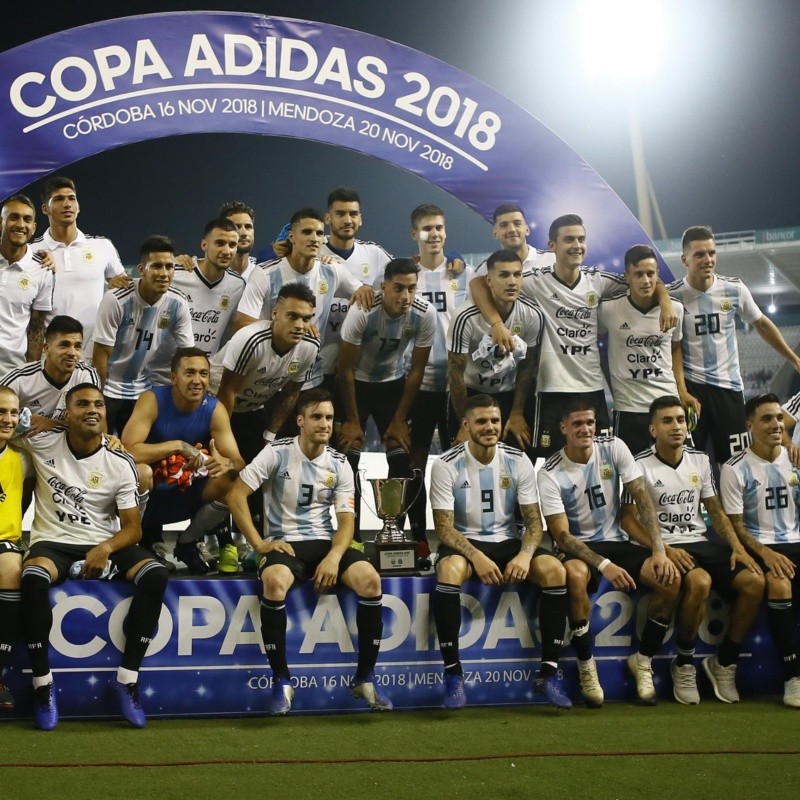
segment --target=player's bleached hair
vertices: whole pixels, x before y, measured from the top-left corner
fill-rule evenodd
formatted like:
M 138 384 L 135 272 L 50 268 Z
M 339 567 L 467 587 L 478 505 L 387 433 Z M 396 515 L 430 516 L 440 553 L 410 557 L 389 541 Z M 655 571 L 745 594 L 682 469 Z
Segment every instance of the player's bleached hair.
M 327 208 L 329 209 L 336 202 L 355 202 L 361 205 L 361 199 L 358 191 L 350 187 L 344 186 L 340 186 L 332 190 L 327 197 Z
M 626 270 L 630 266 L 637 266 L 642 260 L 649 259 L 657 259 L 656 254 L 652 247 L 644 244 L 638 244 L 629 248 L 624 255 L 624 262 Z
M 189 358 L 202 357 L 210 364 L 208 354 L 200 348 L 192 346 L 193 347 L 183 347 L 177 348 L 171 360 L 170 368 L 172 373 L 176 373 L 182 360 Z
M 314 308 L 316 305 L 316 298 L 313 292 L 308 286 L 295 282 L 291 282 L 283 285 L 279 291 L 277 298 L 278 301 L 289 298 L 307 302 Z
M 654 422 L 657 414 L 662 409 L 678 407 L 683 408 L 683 405 L 678 397 L 674 395 L 663 395 L 653 400 L 649 407 L 649 419 L 651 424 Z
M 780 405 L 780 398 L 774 393 L 765 393 L 751 398 L 746 402 L 744 410 L 746 419 L 751 420 L 756 414 L 759 407 L 765 404 L 774 403 Z
M 410 217 L 412 229 L 417 230 L 421 220 L 428 217 L 439 216 L 444 217 L 444 213 L 442 209 L 435 205 L 431 204 L 421 204 L 412 211 Z
M 228 232 L 237 232 L 237 227 L 228 217 L 217 217 L 208 221 L 204 227 L 203 238 L 207 238 L 210 233 L 215 229 L 219 229 Z
M 243 213 L 249 215 L 253 221 L 255 217 L 253 208 L 240 201 L 230 201 L 223 204 L 220 208 L 218 214 L 219 217 L 229 218 L 231 215 Z
M 526 220 L 524 211 L 518 204 L 512 203 L 505 203 L 507 204 L 502 204 L 495 208 L 492 215 L 492 224 L 494 225 L 497 221 L 498 217 L 501 216 L 512 213 L 520 213 Z
M 54 337 L 60 334 L 80 334 L 82 337 L 84 333 L 83 325 L 79 320 L 67 315 L 57 315 L 51 320 L 46 329 L 44 335 L 45 340 L 49 340 Z
M 705 241 L 714 239 L 714 235 L 710 226 L 693 226 L 686 229 L 683 234 L 682 239 L 682 249 L 684 253 L 689 249 L 689 245 L 696 241 Z
M 577 213 L 568 213 L 557 218 L 551 223 L 548 234 L 548 242 L 556 242 L 558 237 L 559 231 L 562 227 L 580 226 L 584 226 L 583 220 Z
M 290 219 L 290 225 L 293 226 L 303 219 L 314 219 L 324 224 L 325 216 L 321 210 L 311 207 L 306 207 L 298 210 L 293 213 Z
M 154 235 L 146 238 L 141 244 L 139 253 L 140 257 L 140 263 L 144 265 L 147 261 L 147 257 L 153 253 L 167 252 L 175 255 L 175 247 L 173 243 L 167 236 L 161 235 Z
M 596 419 L 596 409 L 592 401 L 586 398 L 576 397 L 565 404 L 562 409 L 560 418 L 563 423 L 573 414 L 588 411 L 592 411 L 595 415 Z
M 501 249 L 490 254 L 486 261 L 487 266 L 487 270 L 494 270 L 497 264 L 513 263 L 522 264 L 520 257 L 516 252 L 508 249 Z
M 75 193 L 77 190 L 74 182 L 71 178 L 64 176 L 54 176 L 49 178 L 44 182 L 41 195 L 43 204 L 47 204 L 54 193 L 60 189 L 70 189 Z
M 395 258 L 387 263 L 384 272 L 384 282 L 388 282 L 396 276 L 399 275 L 419 274 L 419 266 L 413 260 L 406 258 Z

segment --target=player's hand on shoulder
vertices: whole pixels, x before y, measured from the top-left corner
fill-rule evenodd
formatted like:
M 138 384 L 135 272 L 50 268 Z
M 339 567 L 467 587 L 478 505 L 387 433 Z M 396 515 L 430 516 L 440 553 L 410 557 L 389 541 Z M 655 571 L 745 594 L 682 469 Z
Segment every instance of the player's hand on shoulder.
M 46 249 L 41 249 L 34 252 L 33 255 L 34 260 L 43 268 L 55 273 L 56 265 L 52 252 Z
M 186 254 L 175 255 L 175 264 L 192 273 L 198 266 L 198 261 L 196 256 L 191 256 Z
M 366 283 L 354 292 L 350 300 L 351 305 L 354 303 L 358 305 L 362 310 L 368 311 L 372 308 L 374 301 L 374 289 Z
M 107 285 L 109 289 L 125 288 L 131 284 L 133 280 L 127 273 L 123 272 L 113 276 L 107 280 Z
M 106 443 L 109 450 L 113 452 L 120 452 L 125 453 L 127 451 L 120 439 L 116 436 L 112 434 L 105 434 L 106 439 Z

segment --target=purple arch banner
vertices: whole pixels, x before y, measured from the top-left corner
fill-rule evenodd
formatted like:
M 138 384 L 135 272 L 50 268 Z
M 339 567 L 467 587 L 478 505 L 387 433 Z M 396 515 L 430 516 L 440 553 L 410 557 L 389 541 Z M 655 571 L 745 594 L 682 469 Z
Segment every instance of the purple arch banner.
M 57 169 L 97 153 L 139 141 L 194 133 L 225 132 L 283 136 L 322 142 L 380 158 L 441 187 L 487 218 L 500 202 L 519 202 L 532 222 L 532 242 L 543 248 L 550 220 L 572 210 L 584 216 L 590 236 L 590 263 L 618 269 L 625 249 L 632 244 L 650 241 L 633 215 L 596 172 L 553 132 L 510 100 L 465 73 L 418 51 L 368 34 L 320 23 L 250 14 L 215 12 L 183 12 L 137 16 L 97 23 L 49 36 L 0 54 L 0 196 L 5 196 Z M 269 181 L 269 158 L 265 150 L 264 177 Z

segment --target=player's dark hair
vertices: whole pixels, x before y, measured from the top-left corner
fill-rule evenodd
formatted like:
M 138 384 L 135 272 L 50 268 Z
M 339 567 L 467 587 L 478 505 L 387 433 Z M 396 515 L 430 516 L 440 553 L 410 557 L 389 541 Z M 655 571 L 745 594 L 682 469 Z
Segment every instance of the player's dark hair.
M 682 237 L 682 249 L 684 252 L 688 250 L 690 243 L 697 241 L 706 241 L 710 239 L 714 240 L 714 235 L 710 226 L 692 226 L 685 230 Z
M 387 263 L 384 272 L 384 281 L 387 282 L 398 275 L 406 275 L 413 274 L 417 275 L 419 272 L 419 266 L 413 260 L 406 258 L 395 258 Z
M 596 418 L 596 408 L 590 399 L 586 398 L 576 397 L 565 404 L 562 409 L 560 419 L 565 422 L 572 414 L 586 411 L 590 411 L 594 412 Z
M 497 264 L 504 263 L 517 263 L 521 265 L 521 259 L 517 253 L 508 249 L 501 249 L 490 254 L 486 261 L 487 270 L 493 270 Z
M 522 208 L 518 204 L 510 203 L 505 204 L 502 204 L 495 208 L 492 215 L 492 224 L 494 225 L 497 221 L 498 217 L 504 215 L 512 213 L 520 213 L 525 220 L 525 214 Z
M 624 256 L 624 260 L 625 268 L 638 265 L 642 260 L 649 259 L 657 259 L 656 254 L 652 247 L 642 244 L 637 244 L 628 249 Z
M 254 212 L 253 208 L 240 201 L 230 201 L 223 204 L 220 208 L 218 214 L 219 217 L 228 218 L 234 214 L 244 213 L 249 215 L 254 222 Z
M 2 207 L 3 209 L 9 202 L 17 202 L 26 205 L 32 209 L 34 213 L 34 219 L 36 214 L 36 209 L 31 199 L 26 195 L 18 193 L 9 197 L 3 202 Z
M 213 229 L 220 229 L 224 231 L 237 233 L 237 226 L 228 217 L 216 217 L 207 222 L 204 228 L 203 234 L 203 238 L 207 238 Z
M 557 241 L 559 231 L 561 227 L 580 226 L 584 226 L 583 220 L 578 214 L 570 213 L 561 216 L 557 218 L 551 223 L 548 234 L 548 241 L 553 242 Z
M 60 334 L 79 334 L 83 336 L 84 330 L 81 322 L 73 317 L 65 315 L 57 315 L 49 323 L 45 331 L 44 337 L 46 341 Z
M 329 402 L 333 403 L 333 397 L 330 391 L 321 387 L 317 387 L 309 390 L 301 394 L 296 406 L 296 413 L 301 416 L 307 408 L 316 406 L 323 402 Z
M 201 357 L 210 363 L 208 355 L 205 351 L 200 348 L 192 346 L 193 347 L 183 347 L 177 348 L 171 360 L 170 368 L 171 372 L 175 373 L 179 367 L 181 361 L 188 358 Z
M 282 286 L 277 297 L 278 301 L 283 299 L 290 298 L 308 302 L 314 308 L 316 304 L 316 299 L 314 293 L 308 286 L 295 282 L 290 282 Z
M 765 393 L 751 398 L 746 402 L 744 410 L 746 419 L 749 420 L 753 418 L 760 406 L 769 403 L 775 403 L 780 405 L 780 398 L 774 393 Z
M 95 384 L 85 381 L 74 386 L 66 392 L 65 401 L 67 406 L 69 405 L 74 394 L 82 390 L 91 389 L 102 395 L 102 391 Z
M 324 225 L 324 214 L 318 209 L 311 207 L 306 207 L 298 210 L 293 213 L 290 219 L 290 225 L 293 226 L 302 219 L 310 218 L 322 222 Z
M 649 407 L 649 417 L 650 423 L 654 422 L 657 413 L 661 410 L 667 408 L 679 407 L 683 408 L 683 405 L 678 397 L 673 395 L 663 395 L 652 401 Z
M 410 217 L 412 229 L 416 230 L 421 220 L 427 217 L 438 216 L 444 217 L 444 212 L 438 206 L 431 204 L 421 204 L 412 211 Z
M 340 186 L 332 190 L 327 197 L 327 208 L 330 208 L 334 202 L 355 202 L 361 205 L 361 199 L 358 191 L 350 187 Z
M 153 235 L 145 239 L 140 246 L 140 263 L 145 264 L 148 256 L 152 253 L 161 252 L 167 252 L 175 255 L 175 248 L 173 243 L 167 236 L 161 235 Z
M 75 193 L 77 190 L 73 180 L 65 176 L 54 176 L 49 178 L 44 182 L 41 195 L 43 204 L 47 204 L 50 198 L 57 190 L 65 188 L 71 189 Z
M 464 415 L 476 408 L 500 407 L 496 398 L 487 394 L 479 394 L 469 397 L 467 400 L 464 407 Z

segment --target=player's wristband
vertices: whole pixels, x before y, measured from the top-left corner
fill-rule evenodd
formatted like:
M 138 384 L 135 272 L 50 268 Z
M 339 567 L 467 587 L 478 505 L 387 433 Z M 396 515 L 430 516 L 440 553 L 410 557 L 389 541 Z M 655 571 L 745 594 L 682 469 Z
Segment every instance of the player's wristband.
M 604 558 L 600 563 L 598 566 L 598 570 L 602 573 L 604 572 L 605 568 L 611 564 L 611 563 L 610 559 L 606 558 Z
M 265 430 L 263 434 L 263 439 L 268 443 L 273 442 L 276 437 L 276 433 L 269 431 Z

